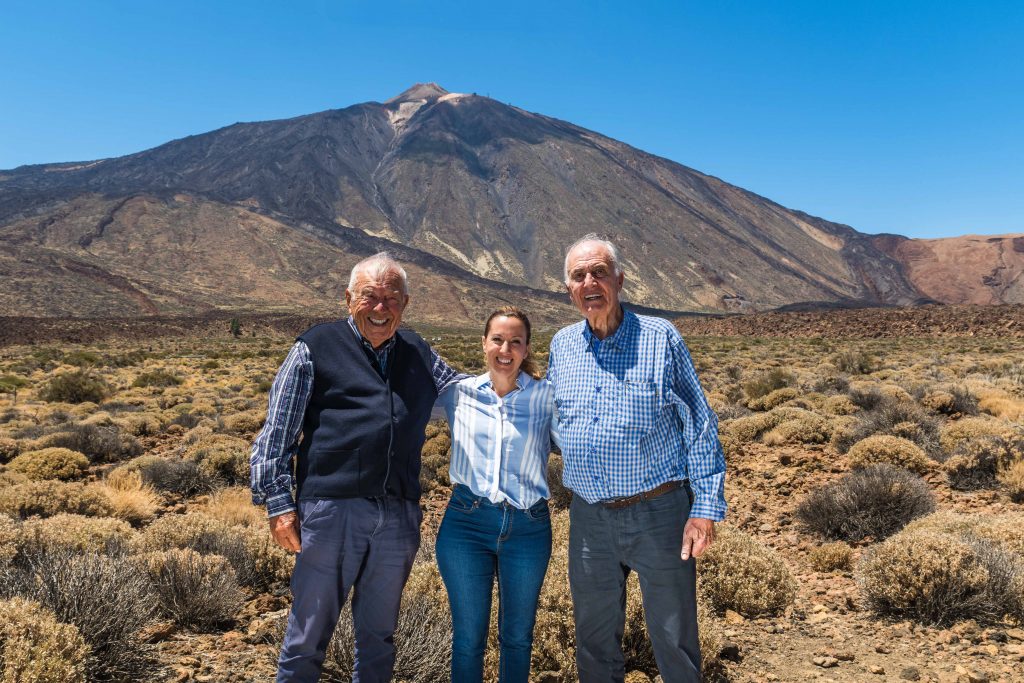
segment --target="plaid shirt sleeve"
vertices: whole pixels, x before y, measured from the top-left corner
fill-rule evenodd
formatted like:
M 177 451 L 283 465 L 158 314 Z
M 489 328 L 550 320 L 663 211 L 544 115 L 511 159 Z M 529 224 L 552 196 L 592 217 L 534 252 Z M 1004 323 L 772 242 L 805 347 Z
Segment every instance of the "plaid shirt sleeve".
M 267 418 L 252 447 L 250 456 L 253 503 L 267 506 L 268 516 L 272 517 L 296 510 L 292 491 L 293 485 L 292 462 L 297 450 L 304 414 L 312 392 L 313 380 L 313 365 L 311 355 L 305 343 L 299 341 L 294 344 L 279 370 L 270 390 Z
M 674 392 L 678 398 L 675 407 L 683 427 L 685 467 L 694 495 L 691 517 L 720 521 L 725 518 L 726 504 L 724 495 L 725 469 L 724 455 L 718 436 L 718 423 L 717 416 L 708 404 L 702 390 L 689 352 L 682 338 L 676 335 L 671 342 Z
M 431 347 L 432 367 L 432 374 L 439 397 L 444 392 L 446 388 L 457 383 L 463 379 L 470 377 L 470 375 L 463 373 L 459 373 L 453 368 Z

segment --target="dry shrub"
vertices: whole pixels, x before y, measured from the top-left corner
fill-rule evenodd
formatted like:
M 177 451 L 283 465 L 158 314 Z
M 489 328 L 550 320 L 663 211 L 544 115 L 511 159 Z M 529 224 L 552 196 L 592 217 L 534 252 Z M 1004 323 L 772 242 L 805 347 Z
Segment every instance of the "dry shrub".
M 856 349 L 848 349 L 839 352 L 833 356 L 832 361 L 838 370 L 845 373 L 853 375 L 866 375 L 876 371 L 879 367 L 876 357 L 866 350 Z
M 53 479 L 68 481 L 81 478 L 87 471 L 89 464 L 89 460 L 84 454 L 65 448 L 52 447 L 39 450 L 26 452 L 16 457 L 9 463 L 8 468 L 12 470 L 23 474 L 34 480 Z
M 568 561 L 569 517 L 567 511 L 553 510 L 551 515 L 553 550 L 539 598 L 534 632 L 533 667 L 535 671 L 550 671 L 559 672 L 563 681 L 575 681 L 577 674 L 575 659 L 575 638 L 572 601 L 568 583 Z
M 203 513 L 194 512 L 183 515 L 165 515 L 146 527 L 137 542 L 135 547 L 141 552 L 166 550 L 174 548 L 188 548 L 203 554 L 214 554 L 224 556 L 231 564 L 241 585 L 263 590 L 277 582 L 287 580 L 294 564 L 294 558 L 274 543 L 267 528 L 249 528 L 232 525 Z
M 223 418 L 223 424 L 225 429 L 230 432 L 241 434 L 254 434 L 260 430 L 264 422 L 266 415 L 266 411 L 259 409 L 253 409 L 233 414 Z
M 722 525 L 715 541 L 698 560 L 698 579 L 715 608 L 720 611 L 730 609 L 749 617 L 781 613 L 795 598 L 796 584 L 784 563 L 769 549 L 738 529 Z
M 852 568 L 853 550 L 844 542 L 838 541 L 816 547 L 809 553 L 809 560 L 813 569 L 820 572 L 844 571 Z
M 1024 502 L 1024 460 L 1018 460 L 999 472 L 997 476 L 999 483 L 1003 486 L 1010 497 L 1015 502 L 1020 503 Z
M 952 414 L 955 398 L 952 393 L 939 389 L 935 389 L 925 394 L 920 400 L 921 404 L 925 407 L 934 412 L 942 414 Z
M 158 387 L 163 388 L 180 385 L 184 382 L 182 379 L 176 375 L 166 370 L 158 368 L 152 371 L 144 372 L 138 375 L 132 383 L 132 387 Z
M 547 482 L 550 494 L 549 503 L 553 510 L 567 510 L 572 500 L 572 491 L 565 486 L 562 479 L 564 464 L 561 454 L 551 453 L 548 458 L 547 478 Z
M 218 479 L 229 485 L 249 484 L 249 442 L 238 437 L 221 434 L 212 434 L 200 438 L 185 449 L 184 457 L 197 463 L 200 469 L 211 477 Z
M 150 455 L 140 457 L 130 461 L 118 468 L 137 471 L 141 474 L 143 481 L 157 490 L 187 497 L 209 492 L 216 488 L 217 483 L 214 477 L 202 469 L 194 461 Z
M 783 388 L 774 390 L 763 396 L 749 399 L 745 404 L 749 409 L 757 411 L 764 411 L 773 409 L 799 396 L 800 392 L 796 389 L 791 387 L 785 387 Z
M 859 541 L 867 537 L 884 538 L 896 532 L 912 520 L 934 511 L 934 498 L 927 484 L 919 477 L 903 469 L 887 464 L 878 464 L 844 475 L 841 479 L 808 495 L 797 507 L 797 518 L 809 529 L 827 538 L 849 541 Z
M 264 509 L 253 504 L 251 490 L 244 487 L 231 487 L 222 489 L 212 494 L 208 500 L 201 502 L 196 506 L 198 511 L 231 525 L 251 527 L 258 527 L 261 531 L 267 528 L 267 517 Z
M 58 430 L 45 436 L 40 440 L 48 446 L 62 447 L 77 451 L 86 455 L 92 463 L 113 463 L 138 455 L 141 451 L 141 447 L 137 440 L 128 435 L 121 434 L 119 426 L 108 420 L 102 422 L 62 424 Z
M 209 630 L 231 623 L 244 602 L 244 595 L 238 584 L 234 570 L 225 558 L 217 555 L 202 555 L 190 549 L 173 549 L 146 554 L 140 558 L 146 568 L 164 615 L 183 626 L 204 630 Z
M 161 432 L 161 421 L 157 416 L 147 413 L 139 413 L 137 414 L 131 414 L 115 418 L 115 423 L 126 433 L 133 436 L 152 436 Z
M 840 415 L 852 415 L 861 409 L 847 396 L 842 394 L 827 397 L 822 404 L 822 409 L 826 414 L 839 416 Z
M 762 436 L 762 441 L 768 445 L 779 445 L 795 443 L 826 443 L 832 435 L 832 429 L 829 421 L 815 413 L 808 413 L 807 415 L 783 422 Z
M 990 622 L 1006 614 L 1017 616 L 1024 599 L 1024 561 L 987 540 L 921 529 L 907 529 L 879 545 L 862 560 L 857 569 L 858 582 L 870 608 L 880 614 L 913 619 L 926 623 L 945 624 L 967 618 Z
M 948 423 L 941 431 L 940 440 L 943 449 L 949 454 L 953 453 L 961 442 L 967 440 L 975 440 L 985 437 L 1008 437 L 1012 435 L 1012 427 L 1008 423 L 998 420 L 980 417 L 971 417 Z
M 153 661 L 150 647 L 140 640 L 140 633 L 155 614 L 156 604 L 148 578 L 136 564 L 123 558 L 92 554 L 79 554 L 66 550 L 36 548 L 31 552 L 23 552 L 15 563 L 5 571 L 0 586 L 3 597 L 21 597 L 38 603 L 53 612 L 58 620 L 76 627 L 92 652 L 86 663 L 86 679 L 92 681 L 123 681 L 148 680 L 153 672 Z
M 86 369 L 72 372 L 66 372 L 53 377 L 42 389 L 39 394 L 40 399 L 47 402 L 82 403 L 87 402 L 98 403 L 110 394 L 110 388 L 101 378 Z
M 19 548 L 20 542 L 21 525 L 18 520 L 5 514 L 0 514 L 0 565 L 12 560 L 17 554 Z
M 723 424 L 721 430 L 723 434 L 735 439 L 741 443 L 755 440 L 765 432 L 774 428 L 785 421 L 802 418 L 814 414 L 809 411 L 799 408 L 783 406 L 773 409 L 769 412 L 754 414 L 729 421 Z
M 743 384 L 743 391 L 749 399 L 755 399 L 767 395 L 776 390 L 788 387 L 795 383 L 796 376 L 782 368 L 773 368 L 765 372 L 761 373 Z
M 451 639 L 452 627 L 451 616 L 444 604 L 443 593 L 434 563 L 422 562 L 414 565 L 409 581 L 403 593 L 402 603 L 394 639 L 396 654 L 393 678 L 408 683 L 434 683 L 451 679 Z M 346 604 L 328 648 L 323 680 L 339 683 L 350 681 L 353 673 L 354 634 L 350 604 Z
M 14 439 L 5 437 L 0 437 L 0 464 L 6 463 L 8 462 L 19 454 L 21 449 L 18 441 Z
M 927 413 L 917 404 L 911 401 L 897 401 L 883 397 L 879 403 L 859 415 L 860 419 L 854 428 L 837 433 L 832 443 L 841 452 L 845 452 L 854 444 L 872 435 L 880 434 L 900 437 L 912 441 L 930 457 L 936 459 L 941 458 L 941 449 L 939 441 L 939 421 Z
M 451 442 L 447 421 L 441 421 L 428 424 L 425 441 L 421 453 L 421 464 L 420 481 L 424 492 L 429 492 L 441 488 L 446 488 L 451 486 L 449 475 L 449 453 Z
M 59 622 L 53 612 L 32 601 L 16 598 L 0 601 L 0 679 L 6 683 L 86 683 L 86 661 L 90 650 L 76 627 Z
M 1008 438 L 1004 436 L 987 436 L 974 439 L 966 439 L 959 441 L 951 456 L 943 465 L 951 487 L 960 490 L 970 490 L 995 487 L 998 482 L 998 474 L 1016 462 L 1024 460 L 1024 437 Z
M 1011 552 L 1024 555 L 1024 512 L 1015 512 L 992 515 L 975 515 L 963 514 L 950 511 L 942 511 L 918 519 L 907 525 L 906 531 L 933 531 L 941 533 L 965 535 L 985 539 L 1004 547 Z
M 878 434 L 861 440 L 854 444 L 848 451 L 849 464 L 855 469 L 861 469 L 874 464 L 886 463 L 912 471 L 919 474 L 925 474 L 930 468 L 931 464 L 925 453 L 912 442 L 906 439 L 890 435 Z
M 61 513 L 52 517 L 26 520 L 22 527 L 22 546 L 66 550 L 77 552 L 104 552 L 125 546 L 130 542 L 134 532 L 126 522 L 108 517 L 97 518 L 74 514 Z
M 159 508 L 161 500 L 154 488 L 143 481 L 140 471 L 123 468 L 119 468 L 110 472 L 104 482 L 97 487 L 108 499 L 112 508 L 112 516 L 125 521 L 135 526 L 139 526 L 153 518 Z
M 54 480 L 26 482 L 0 488 L 0 512 L 23 519 L 35 515 L 46 517 L 62 513 L 68 513 L 92 516 L 110 516 L 114 511 L 108 499 L 101 491 L 77 482 L 65 483 Z
M 1024 401 L 1019 400 L 1007 395 L 993 395 L 981 399 L 979 402 L 979 410 L 1004 420 L 1017 422 L 1024 421 Z

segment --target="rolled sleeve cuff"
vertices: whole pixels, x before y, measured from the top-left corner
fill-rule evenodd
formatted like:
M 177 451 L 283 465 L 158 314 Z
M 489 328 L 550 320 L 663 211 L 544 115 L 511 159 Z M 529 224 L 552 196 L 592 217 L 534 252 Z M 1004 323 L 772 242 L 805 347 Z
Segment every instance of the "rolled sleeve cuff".
M 297 507 L 290 492 L 285 492 L 268 495 L 265 500 L 268 517 L 273 517 L 290 512 L 296 511 Z
M 690 511 L 690 518 L 697 518 L 706 519 L 717 522 L 724 520 L 726 513 L 726 507 L 724 503 L 713 500 L 702 500 L 696 497 Z

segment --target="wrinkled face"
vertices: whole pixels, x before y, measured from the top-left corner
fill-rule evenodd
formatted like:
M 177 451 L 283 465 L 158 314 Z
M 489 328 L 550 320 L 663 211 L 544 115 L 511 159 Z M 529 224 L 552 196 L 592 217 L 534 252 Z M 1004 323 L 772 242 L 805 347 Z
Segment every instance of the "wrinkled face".
M 361 273 L 357 277 L 354 288 L 346 290 L 346 301 L 357 328 L 364 338 L 377 348 L 393 336 L 400 323 L 402 314 L 409 300 L 408 295 L 403 292 L 401 278 L 397 273 L 389 272 L 376 280 L 369 276 Z
M 503 377 L 515 379 L 529 349 L 525 324 L 519 318 L 500 316 L 493 318 L 486 335 L 482 338 L 482 342 L 487 368 L 492 377 Z
M 623 274 L 615 275 L 613 262 L 605 246 L 597 242 L 586 242 L 573 249 L 568 258 L 568 277 L 567 288 L 573 302 L 580 311 L 591 322 L 616 314 L 619 308 L 619 296 L 624 280 Z

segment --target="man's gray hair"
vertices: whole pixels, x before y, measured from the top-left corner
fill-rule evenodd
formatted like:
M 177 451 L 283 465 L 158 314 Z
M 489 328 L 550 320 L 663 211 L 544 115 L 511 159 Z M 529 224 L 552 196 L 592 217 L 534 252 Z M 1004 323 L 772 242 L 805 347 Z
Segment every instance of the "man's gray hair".
M 403 295 L 408 293 L 406 270 L 387 252 L 379 252 L 357 263 L 351 270 L 348 287 L 348 291 L 353 291 L 360 274 L 365 275 L 373 281 L 378 281 L 391 272 L 399 275 Z
M 618 248 L 610 241 L 601 237 L 596 233 L 588 233 L 570 245 L 566 251 L 564 266 L 564 275 L 566 284 L 570 283 L 569 268 L 569 257 L 576 248 L 586 243 L 597 243 L 603 245 L 606 249 L 609 255 L 613 269 L 614 274 L 616 277 L 622 273 L 621 257 Z

